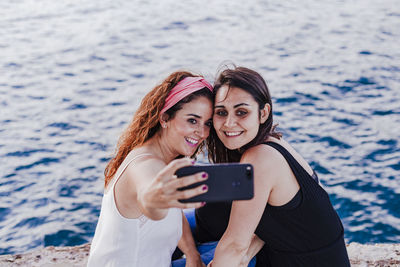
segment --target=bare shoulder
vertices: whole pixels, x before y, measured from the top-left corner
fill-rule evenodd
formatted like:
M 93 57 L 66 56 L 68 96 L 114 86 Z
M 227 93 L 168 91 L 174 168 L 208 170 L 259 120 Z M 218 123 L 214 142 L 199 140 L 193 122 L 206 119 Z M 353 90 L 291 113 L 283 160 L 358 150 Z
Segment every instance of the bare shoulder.
M 275 149 L 272 147 L 267 145 L 261 144 L 256 146 L 252 147 L 245 151 L 243 155 L 242 154 L 241 162 L 246 163 L 250 163 L 264 168 L 268 168 L 272 166 L 275 166 L 284 160 L 283 156 Z
M 166 166 L 165 162 L 160 158 L 154 155 L 150 154 L 144 154 L 139 157 L 136 157 L 131 164 L 127 167 L 126 172 L 130 177 L 135 178 L 133 177 L 153 176 L 153 174 L 157 173 Z
M 254 168 L 254 172 L 256 179 L 261 180 L 268 183 L 273 187 L 279 179 L 287 173 L 287 164 L 284 158 L 277 150 L 270 146 L 261 144 L 248 149 L 242 156 L 241 161 L 243 163 L 248 163 L 252 164 Z

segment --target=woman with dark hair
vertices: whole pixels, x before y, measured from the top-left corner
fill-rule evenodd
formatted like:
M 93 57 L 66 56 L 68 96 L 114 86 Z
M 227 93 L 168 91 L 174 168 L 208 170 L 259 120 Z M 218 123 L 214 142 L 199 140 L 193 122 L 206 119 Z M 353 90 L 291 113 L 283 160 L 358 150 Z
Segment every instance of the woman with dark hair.
M 209 161 L 216 163 L 239 162 L 252 164 L 254 168 L 254 199 L 246 201 L 233 201 L 233 203 L 209 203 L 195 211 L 196 221 L 195 238 L 201 242 L 220 240 L 215 251 L 214 260 L 208 265 L 213 267 L 232 266 L 246 266 L 251 258 L 257 254 L 257 266 L 326 266 L 339 267 L 350 266 L 343 236 L 343 226 L 325 191 L 319 184 L 317 175 L 302 157 L 282 138 L 282 134 L 276 131 L 273 122 L 271 97 L 264 79 L 255 71 L 242 67 L 235 67 L 221 72 L 214 85 L 214 106 L 213 125 L 208 142 Z
M 201 185 L 189 190 L 180 191 L 176 189 L 207 179 L 207 174 L 200 173 L 179 179 L 174 175 L 176 170 L 194 163 L 190 156 L 194 156 L 208 136 L 212 123 L 212 87 L 203 77 L 194 75 L 188 72 L 174 72 L 146 95 L 128 127 L 119 140 L 116 154 L 108 164 L 105 170 L 105 187 L 101 210 L 90 252 L 87 266 L 122 266 L 155 267 L 170 266 L 172 253 L 177 245 L 186 254 L 187 266 L 204 266 L 195 247 L 188 223 L 181 209 L 201 207 L 205 203 L 180 203 L 178 199 L 185 199 L 207 192 L 207 186 Z

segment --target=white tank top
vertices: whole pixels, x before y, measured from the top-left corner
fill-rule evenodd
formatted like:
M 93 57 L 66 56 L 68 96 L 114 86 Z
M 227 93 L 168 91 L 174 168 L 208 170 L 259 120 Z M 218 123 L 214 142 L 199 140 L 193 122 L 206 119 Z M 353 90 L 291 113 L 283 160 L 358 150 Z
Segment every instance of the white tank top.
M 171 257 L 175 249 L 182 234 L 182 209 L 170 208 L 167 215 L 164 219 L 156 221 L 150 219 L 143 215 L 136 219 L 131 219 L 123 217 L 118 210 L 114 198 L 114 188 L 116 183 L 128 165 L 133 161 L 139 157 L 151 154 L 140 154 L 131 159 L 122 169 L 112 182 L 111 187 L 104 194 L 99 218 L 94 237 L 92 241 L 87 267 L 97 267 L 101 266 L 108 267 L 121 267 L 125 266 L 140 267 L 169 267 L 171 264 Z

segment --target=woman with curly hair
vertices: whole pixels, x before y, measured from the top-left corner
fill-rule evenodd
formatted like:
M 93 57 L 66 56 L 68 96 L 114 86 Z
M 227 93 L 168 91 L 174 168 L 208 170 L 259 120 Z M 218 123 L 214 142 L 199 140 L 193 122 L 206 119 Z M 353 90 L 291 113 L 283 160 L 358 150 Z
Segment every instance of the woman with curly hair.
M 196 188 L 182 191 L 176 189 L 207 179 L 207 173 L 199 173 L 179 179 L 174 175 L 176 170 L 194 163 L 193 157 L 202 146 L 210 131 L 212 114 L 212 87 L 203 77 L 180 71 L 173 73 L 146 95 L 128 127 L 119 139 L 116 154 L 105 168 L 105 186 L 100 215 L 92 243 L 88 262 L 88 266 L 121 266 L 166 267 L 171 265 L 171 257 L 177 245 L 185 253 L 188 266 L 204 266 L 195 247 L 188 223 L 181 209 L 201 207 L 205 203 L 182 203 L 177 200 L 193 197 L 206 192 L 208 188 L 204 185 L 197 186 Z

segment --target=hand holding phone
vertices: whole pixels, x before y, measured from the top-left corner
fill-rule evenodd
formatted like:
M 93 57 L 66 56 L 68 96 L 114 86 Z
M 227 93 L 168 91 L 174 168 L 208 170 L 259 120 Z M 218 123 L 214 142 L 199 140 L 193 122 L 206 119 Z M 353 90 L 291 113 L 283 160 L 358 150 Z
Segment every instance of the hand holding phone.
M 193 188 L 201 184 L 206 184 L 209 190 L 205 193 L 188 199 L 178 200 L 183 203 L 192 202 L 224 202 L 236 200 L 245 200 L 252 199 L 254 195 L 254 181 L 253 168 L 251 164 L 229 163 L 222 163 L 224 164 L 200 165 L 189 166 L 178 169 L 175 174 L 179 177 L 186 176 L 201 172 L 206 172 L 208 175 L 208 179 L 200 183 L 196 183 L 179 189 L 177 190 L 185 190 Z

